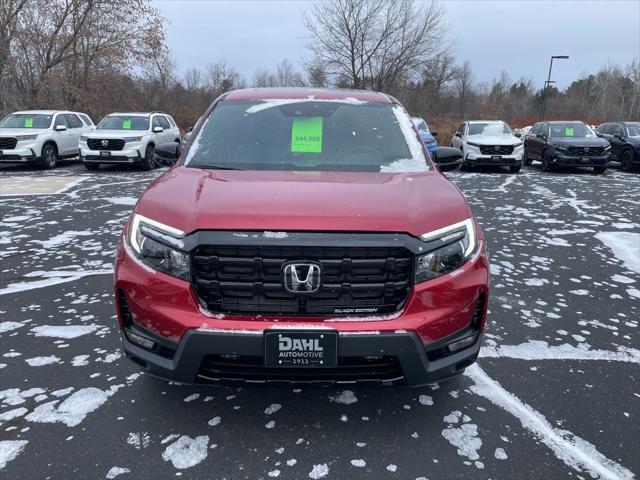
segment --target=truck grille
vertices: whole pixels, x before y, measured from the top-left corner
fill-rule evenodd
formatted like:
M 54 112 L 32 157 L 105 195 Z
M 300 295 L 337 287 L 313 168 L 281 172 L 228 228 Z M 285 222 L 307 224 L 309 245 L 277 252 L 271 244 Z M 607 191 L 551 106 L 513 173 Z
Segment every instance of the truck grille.
M 304 315 L 363 315 L 388 314 L 398 311 L 403 305 L 412 287 L 414 271 L 412 252 L 400 247 L 334 247 L 292 245 L 286 246 L 249 245 L 227 246 L 199 246 L 193 251 L 191 259 L 193 289 L 209 311 L 218 313 Z M 311 261 L 321 263 L 323 271 L 321 287 L 315 294 L 291 294 L 284 287 L 282 281 L 282 266 L 289 261 Z M 360 311 L 346 309 L 366 309 Z
M 582 156 L 601 156 L 603 153 L 603 147 L 577 147 L 573 146 L 568 148 L 569 155 Z
M 262 356 L 247 356 L 209 355 L 204 358 L 198 373 L 198 381 L 204 383 L 239 383 L 243 382 L 262 383 L 308 383 L 402 383 L 404 379 L 403 372 L 397 358 L 388 356 L 368 358 L 364 357 L 338 357 L 338 367 L 332 368 L 304 368 L 268 367 L 264 366 Z
M 481 145 L 480 148 L 481 154 L 486 155 L 509 155 L 513 153 L 514 147 L 510 145 Z
M 87 140 L 88 147 L 92 150 L 100 150 L 119 151 L 123 149 L 125 143 L 123 139 L 95 139 L 91 138 Z M 102 145 L 105 140 L 107 143 L 106 145 Z
M 17 138 L 13 137 L 0 137 L 0 149 L 15 149 L 15 148 L 17 144 Z

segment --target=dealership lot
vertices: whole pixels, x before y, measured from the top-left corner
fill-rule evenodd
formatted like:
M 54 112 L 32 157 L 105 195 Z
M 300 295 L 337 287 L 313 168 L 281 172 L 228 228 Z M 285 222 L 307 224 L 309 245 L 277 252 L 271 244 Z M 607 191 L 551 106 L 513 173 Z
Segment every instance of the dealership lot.
M 578 169 L 545 175 L 537 164 L 517 174 L 489 171 L 447 174 L 464 192 L 484 229 L 491 253 L 493 281 L 488 330 L 480 361 L 462 377 L 436 387 L 360 389 L 346 387 L 256 388 L 198 387 L 169 384 L 145 376 L 121 355 L 111 292 L 113 256 L 120 231 L 136 199 L 150 180 L 162 173 L 110 168 L 87 174 L 83 167 L 74 163 L 48 172 L 12 167 L 0 168 L 0 247 L 0 476 L 10 478 L 165 478 L 178 475 L 190 478 L 551 478 L 631 478 L 639 473 L 640 407 L 638 329 L 640 302 L 640 176 L 611 169 L 602 177 Z

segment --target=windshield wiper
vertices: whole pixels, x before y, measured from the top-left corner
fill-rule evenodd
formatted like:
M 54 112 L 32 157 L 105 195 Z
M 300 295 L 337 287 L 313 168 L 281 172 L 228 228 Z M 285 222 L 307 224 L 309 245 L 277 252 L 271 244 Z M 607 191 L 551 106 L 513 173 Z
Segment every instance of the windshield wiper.
M 207 169 L 224 170 L 246 170 L 241 168 L 236 167 L 224 166 L 215 165 L 203 164 L 189 164 L 188 167 Z

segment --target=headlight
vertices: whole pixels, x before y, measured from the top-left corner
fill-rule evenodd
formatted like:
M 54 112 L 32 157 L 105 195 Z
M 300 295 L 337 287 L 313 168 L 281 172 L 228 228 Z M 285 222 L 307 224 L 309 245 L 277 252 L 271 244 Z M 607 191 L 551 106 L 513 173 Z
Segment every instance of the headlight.
M 553 148 L 555 151 L 564 152 L 568 152 L 569 150 L 570 149 L 566 146 L 562 145 L 554 145 Z
M 144 264 L 153 269 L 184 280 L 189 280 L 189 254 L 178 249 L 183 246 L 181 238 L 184 236 L 184 232 L 160 223 L 137 214 L 133 214 L 128 231 L 128 242 L 137 258 Z
M 523 147 L 523 143 L 521 142 L 517 143 L 514 146 L 515 150 L 516 149 Z
M 124 139 L 125 143 L 132 142 L 138 142 L 142 140 L 142 136 L 139 136 L 135 137 L 125 137 Z
M 81 135 L 80 137 L 80 141 L 82 141 L 86 142 L 88 139 L 89 138 L 85 135 Z
M 415 277 L 416 283 L 423 282 L 451 272 L 461 267 L 476 249 L 477 244 L 474 219 L 470 218 L 442 229 L 422 235 L 421 239 L 434 248 L 431 252 L 417 257 Z
M 38 135 L 36 134 L 32 134 L 34 135 L 27 135 L 17 136 L 16 138 L 18 142 L 22 141 L 26 141 L 33 140 L 37 139 Z
M 471 142 L 467 142 L 467 146 L 473 147 L 475 148 L 479 148 L 480 146 L 480 144 L 475 143 Z
M 606 152 L 609 152 L 611 149 L 611 145 L 607 145 L 604 147 L 604 151 Z

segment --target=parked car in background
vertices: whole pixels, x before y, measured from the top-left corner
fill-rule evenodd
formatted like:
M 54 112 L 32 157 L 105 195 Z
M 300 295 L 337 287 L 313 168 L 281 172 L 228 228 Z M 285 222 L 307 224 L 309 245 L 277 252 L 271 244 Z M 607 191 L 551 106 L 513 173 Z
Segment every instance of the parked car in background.
M 234 90 L 217 99 L 197 126 L 177 165 L 150 185 L 140 197 L 120 239 L 115 266 L 115 303 L 126 356 L 150 374 L 186 383 L 273 383 L 284 385 L 297 382 L 424 385 L 457 375 L 477 359 L 485 323 L 489 293 L 489 266 L 483 232 L 462 194 L 435 166 L 460 157 L 458 149 L 438 148 L 434 159 L 429 158 L 404 108 L 389 96 L 371 91 L 312 89 L 252 89 Z M 157 153 L 177 155 L 176 143 L 157 147 Z
M 32 163 L 48 169 L 55 168 L 59 160 L 77 157 L 79 152 L 78 143 L 81 135 L 90 131 L 90 127 L 82 117 L 90 118 L 85 114 L 77 112 L 52 110 L 32 110 L 15 112 L 8 115 L 0 121 L 0 162 L 7 163 Z
M 600 125 L 597 129 L 597 135 L 602 138 L 608 141 L 611 146 L 611 159 L 620 163 L 623 170 L 630 171 L 640 167 L 640 122 L 611 122 Z
M 436 140 L 437 132 L 430 130 L 425 120 L 419 117 L 411 117 L 412 122 L 418 131 L 423 142 L 431 155 L 437 150 L 438 145 Z
M 523 161 L 523 142 L 514 135 L 510 127 L 504 121 L 464 121 L 452 137 L 451 146 L 461 150 L 463 157 L 462 169 L 473 166 L 508 166 L 512 174 L 520 171 Z
M 604 173 L 610 158 L 611 147 L 607 141 L 597 137 L 593 131 L 585 124 L 579 121 L 547 121 L 536 123 L 525 139 L 525 163 L 530 164 L 535 160 L 541 162 L 543 171 L 551 171 L 555 166 L 572 167 L 592 167 L 595 173 Z
M 155 168 L 154 147 L 159 144 L 170 142 L 180 142 L 180 132 L 173 118 L 164 112 L 128 113 L 117 112 L 106 116 L 94 130 L 80 137 L 80 156 L 85 167 L 89 170 L 95 170 L 102 164 L 121 164 L 140 165 L 147 170 Z

